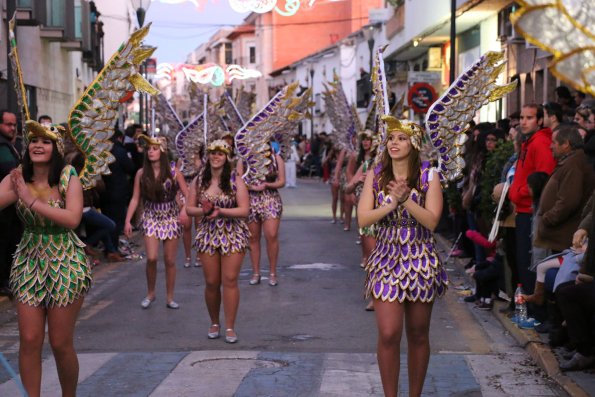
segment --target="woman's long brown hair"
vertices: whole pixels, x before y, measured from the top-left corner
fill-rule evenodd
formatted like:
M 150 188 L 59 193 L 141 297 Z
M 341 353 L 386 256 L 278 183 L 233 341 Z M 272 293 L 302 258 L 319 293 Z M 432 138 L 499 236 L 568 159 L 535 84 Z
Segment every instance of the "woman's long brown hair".
M 219 183 L 219 187 L 224 194 L 232 194 L 231 179 L 231 165 L 229 160 L 227 159 L 223 167 Z M 207 156 L 207 160 L 202 172 L 197 179 L 197 191 L 201 190 L 206 191 L 210 185 L 212 175 L 210 161 Z
M 57 148 L 56 142 L 52 141 L 52 152 L 48 176 L 48 184 L 53 187 L 59 184 L 60 177 L 63 169 L 66 164 L 62 156 Z M 24 152 L 22 163 L 22 173 L 24 181 L 28 183 L 33 183 L 33 166 L 29 152 L 29 144 Z
M 411 188 L 417 188 L 419 183 L 421 164 L 420 152 L 412 146 L 408 159 L 408 166 L 407 185 Z M 381 161 L 382 168 L 380 172 L 379 183 L 380 190 L 387 192 L 386 187 L 391 180 L 394 180 L 394 176 L 392 166 L 392 160 L 388 153 L 388 147 L 385 147 Z
M 148 158 L 148 148 L 145 149 L 143 164 L 143 175 L 141 179 L 141 194 L 143 199 L 154 202 L 158 202 L 163 200 L 164 192 L 163 184 L 168 179 L 172 179 L 172 175 L 167 154 L 163 152 L 160 153 L 159 166 L 159 177 L 155 179 L 155 177 L 151 163 Z

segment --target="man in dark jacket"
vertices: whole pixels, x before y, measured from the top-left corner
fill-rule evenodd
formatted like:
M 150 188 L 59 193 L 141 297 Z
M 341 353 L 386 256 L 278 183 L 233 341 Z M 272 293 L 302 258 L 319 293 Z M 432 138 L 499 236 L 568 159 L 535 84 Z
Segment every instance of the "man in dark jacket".
M 550 175 L 556 164 L 550 147 L 552 132 L 549 128 L 543 128 L 543 109 L 534 103 L 522 107 L 519 127 L 522 134 L 522 144 L 513 181 L 509 191 L 509 197 L 516 210 L 515 223 L 517 251 L 517 267 L 519 275 L 519 281 L 527 294 L 532 294 L 536 277 L 535 273 L 529 270 L 531 263 L 532 235 L 532 200 L 527 181 L 527 177 L 534 172 L 544 172 Z
M 563 124 L 552 135 L 552 152 L 557 164 L 542 193 L 539 205 L 536 238 L 534 242 L 536 246 L 555 251 L 561 251 L 571 246 L 573 234 L 577 229 L 581 220 L 581 214 L 595 187 L 595 172 L 588 162 L 583 150 L 583 141 L 577 129 L 570 125 Z
M 115 162 L 109 165 L 111 174 L 102 176 L 105 183 L 105 190 L 101 198 L 101 206 L 102 212 L 117 224 L 112 236 L 112 240 L 115 248 L 118 249 L 119 243 L 119 236 L 123 230 L 127 208 L 130 197 L 130 184 L 129 179 L 134 177 L 135 169 L 134 165 L 128 154 L 126 149 L 123 144 L 123 134 L 117 129 L 111 139 L 114 143 L 111 152 L 115 158 Z
M 21 237 L 22 227 L 16 213 L 15 205 L 11 205 L 0 212 L 0 295 L 10 295 L 10 291 L 8 285 L 13 254 Z M 16 115 L 6 110 L 0 110 L 0 181 L 10 174 L 11 171 L 19 165 L 21 159 L 19 153 L 15 147 L 17 120 Z

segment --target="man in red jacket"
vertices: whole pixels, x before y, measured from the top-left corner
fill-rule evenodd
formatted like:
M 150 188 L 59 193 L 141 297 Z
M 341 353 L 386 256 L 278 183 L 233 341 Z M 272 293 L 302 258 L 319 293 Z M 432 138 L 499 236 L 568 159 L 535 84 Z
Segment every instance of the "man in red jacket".
M 533 204 L 527 182 L 527 177 L 534 172 L 544 172 L 551 175 L 556 163 L 551 150 L 552 132 L 550 128 L 543 128 L 543 109 L 535 104 L 529 104 L 522 107 L 519 127 L 522 134 L 522 144 L 516 166 L 516 170 L 512 184 L 509 191 L 509 197 L 516 210 L 516 255 L 519 280 L 526 294 L 532 294 L 537 274 L 529 270 L 531 264 L 532 234 L 532 224 Z

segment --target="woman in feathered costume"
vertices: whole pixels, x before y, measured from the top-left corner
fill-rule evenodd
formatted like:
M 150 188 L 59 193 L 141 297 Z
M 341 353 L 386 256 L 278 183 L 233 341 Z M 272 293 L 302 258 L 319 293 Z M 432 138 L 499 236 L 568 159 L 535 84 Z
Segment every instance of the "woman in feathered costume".
M 433 300 L 446 292 L 447 276 L 435 250 L 432 232 L 438 224 L 442 209 L 442 192 L 439 178 L 427 162 L 420 162 L 422 128 L 412 122 L 400 122 L 388 115 L 383 118 L 388 121 L 387 138 L 381 161 L 366 177 L 358 208 L 358 220 L 361 228 L 375 224 L 376 244 L 366 263 L 366 295 L 373 297 L 379 331 L 378 342 L 378 358 L 382 380 L 386 395 L 393 395 L 386 390 L 396 390 L 398 367 L 400 338 L 403 328 L 403 317 L 407 323 L 410 387 L 411 396 L 420 393 L 429 359 L 429 328 Z
M 183 176 L 174 163 L 170 163 L 167 156 L 166 138 L 157 138 L 141 135 L 139 139 L 145 145 L 143 167 L 137 173 L 135 177 L 132 197 L 127 210 L 124 232 L 129 238 L 132 233 L 131 220 L 142 197 L 144 205 L 141 221 L 141 227 L 144 237 L 147 257 L 146 262 L 147 295 L 141 302 L 141 307 L 146 310 L 155 299 L 155 291 L 157 272 L 157 264 L 159 249 L 159 242 L 163 241 L 164 258 L 166 274 L 166 307 L 172 309 L 178 309 L 179 305 L 174 300 L 174 294 L 176 275 L 176 269 L 175 265 L 178 240 L 182 235 L 182 226 L 179 221 L 180 209 L 176 199 L 179 190 L 187 197 L 187 186 Z
M 38 397 L 41 392 L 41 356 L 45 333 L 46 322 L 51 347 L 54 354 L 63 396 L 75 396 L 79 372 L 78 361 L 73 342 L 76 319 L 83 304 L 84 297 L 91 284 L 91 268 L 82 243 L 74 231 L 81 221 L 83 206 L 83 190 L 93 187 L 97 178 L 109 171 L 108 165 L 116 159 L 110 153 L 113 128 L 119 103 L 116 99 L 121 97 L 128 91 L 138 89 L 153 94 L 157 91 L 137 73 L 138 65 L 155 50 L 141 47 L 140 42 L 147 33 L 149 26 L 135 32 L 125 44 L 121 46 L 72 108 L 68 120 L 68 136 L 85 158 L 84 167 L 78 175 L 73 167 L 64 163 L 64 130 L 61 126 L 40 124 L 30 119 L 14 33 L 15 17 L 9 23 L 12 68 L 15 74 L 17 97 L 26 126 L 24 135 L 26 148 L 22 166 L 15 170 L 0 183 L 0 209 L 15 202 L 25 230 L 16 251 L 10 278 L 10 287 L 15 298 L 19 320 L 19 365 L 21 378 L 28 397 Z
M 433 301 L 444 294 L 448 286 L 447 274 L 440 261 L 435 245 L 433 232 L 440 219 L 443 203 L 441 182 L 460 178 L 464 164 L 462 155 L 466 138 L 465 131 L 475 112 L 484 104 L 497 99 L 516 88 L 516 84 L 499 87 L 494 82 L 503 68 L 502 53 L 487 53 L 454 82 L 441 98 L 430 107 L 426 121 L 427 135 L 438 157 L 438 169 L 420 160 L 420 152 L 426 130 L 415 123 L 388 116 L 388 106 L 381 48 L 377 54 L 373 80 L 377 108 L 385 124 L 380 125 L 382 141 L 378 150 L 380 157 L 372 172 L 367 173 L 358 208 L 358 219 L 360 227 L 375 225 L 376 244 L 366 263 L 365 295 L 373 298 L 378 330 L 377 356 L 384 392 L 387 397 L 397 397 L 400 362 L 400 347 L 402 332 L 406 329 L 408 348 L 409 396 L 421 396 L 430 356 L 429 331 Z
M 197 233 L 195 239 L 195 247 L 201 260 L 206 284 L 205 299 L 211 323 L 207 336 L 211 339 L 219 338 L 221 333 L 220 310 L 222 299 L 225 317 L 225 342 L 234 344 L 238 339 L 235 329 L 235 322 L 240 298 L 238 280 L 243 259 L 248 246 L 249 232 L 245 220 L 249 212 L 249 201 L 247 189 L 243 181 L 232 169 L 229 156 L 232 150 L 224 140 L 215 140 L 208 145 L 207 150 L 208 154 L 206 163 L 201 173 L 191 185 L 186 211 L 189 216 L 202 217 L 197 226 Z
M 16 202 L 18 214 L 26 228 L 16 251 L 10 279 L 10 285 L 16 299 L 20 334 L 19 365 L 24 386 L 30 396 L 39 396 L 41 379 L 41 351 L 43 343 L 45 322 L 47 317 L 50 343 L 55 356 L 64 395 L 75 395 L 78 374 L 78 362 L 73 343 L 74 326 L 86 293 L 91 286 L 91 267 L 84 250 L 84 245 L 74 232 L 82 217 L 83 196 L 81 183 L 73 167 L 65 164 L 62 137 L 56 126 L 45 127 L 33 122 L 28 122 L 28 145 L 24 155 L 22 167 L 14 171 L 0 183 L 0 209 Z

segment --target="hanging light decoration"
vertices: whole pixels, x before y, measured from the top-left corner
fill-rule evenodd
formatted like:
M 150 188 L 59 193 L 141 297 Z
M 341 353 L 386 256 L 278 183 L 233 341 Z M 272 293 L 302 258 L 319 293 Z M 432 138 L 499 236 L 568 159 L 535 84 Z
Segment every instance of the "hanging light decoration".
M 273 10 L 283 16 L 292 16 L 298 12 L 300 5 L 300 0 L 286 0 L 283 8 L 278 7 L 277 4 L 278 0 L 229 0 L 229 4 L 234 11 L 241 13 L 249 12 L 262 13 L 266 13 Z M 316 0 L 310 0 L 310 7 L 314 2 Z
M 200 84 L 209 84 L 218 87 L 225 84 L 229 84 L 234 80 L 244 80 L 252 78 L 258 78 L 262 76 L 262 73 L 254 69 L 248 69 L 239 65 L 231 64 L 224 67 L 212 63 L 200 65 L 181 64 L 177 65 L 167 63 L 163 63 L 158 65 L 155 77 L 157 79 L 171 80 L 174 73 L 178 71 L 182 72 L 187 80 Z

